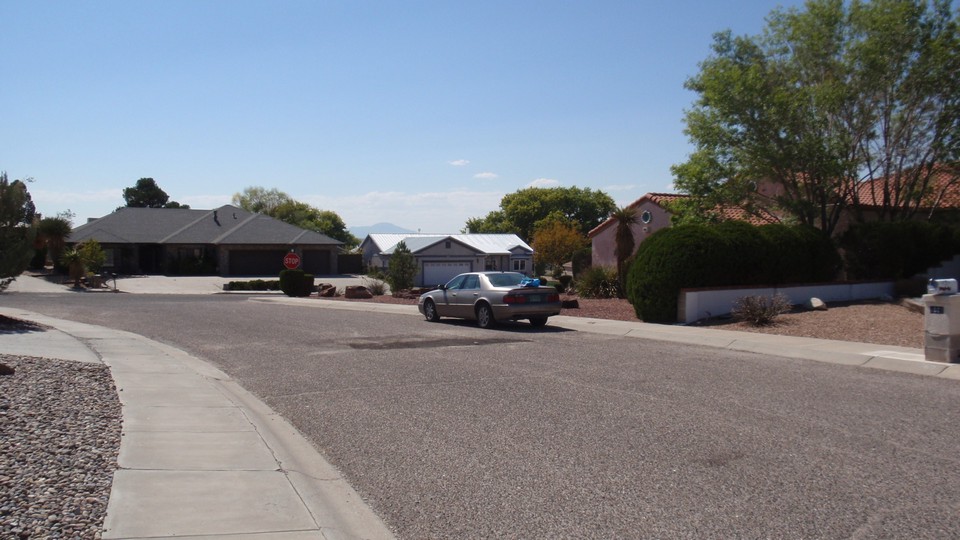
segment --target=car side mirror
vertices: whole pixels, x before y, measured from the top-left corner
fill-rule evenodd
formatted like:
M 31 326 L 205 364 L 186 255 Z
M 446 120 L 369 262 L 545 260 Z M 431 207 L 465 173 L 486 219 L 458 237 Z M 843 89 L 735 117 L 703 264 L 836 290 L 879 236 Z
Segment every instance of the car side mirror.
M 447 288 L 446 284 L 441 284 L 437 286 L 437 289 L 440 290 L 444 291 L 448 289 Z

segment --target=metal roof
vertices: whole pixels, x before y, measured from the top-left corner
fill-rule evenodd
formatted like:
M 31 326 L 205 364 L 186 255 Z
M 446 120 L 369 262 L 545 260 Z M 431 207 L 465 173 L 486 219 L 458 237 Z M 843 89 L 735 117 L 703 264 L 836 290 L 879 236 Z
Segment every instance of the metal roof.
M 389 255 L 400 241 L 404 241 L 413 254 L 446 239 L 450 239 L 463 244 L 485 255 L 504 255 L 512 253 L 516 248 L 532 253 L 533 249 L 514 234 L 458 234 L 444 235 L 421 233 L 373 233 L 367 236 L 377 247 L 379 252 Z

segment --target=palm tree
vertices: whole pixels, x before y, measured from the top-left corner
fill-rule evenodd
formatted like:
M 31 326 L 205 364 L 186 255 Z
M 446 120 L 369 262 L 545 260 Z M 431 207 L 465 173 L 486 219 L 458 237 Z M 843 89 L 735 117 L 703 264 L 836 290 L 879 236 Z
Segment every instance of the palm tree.
M 56 263 L 60 260 L 66 241 L 72 231 L 72 225 L 70 219 L 64 215 L 59 215 L 56 217 L 50 217 L 41 219 L 38 225 L 38 236 L 45 241 L 47 247 L 50 260 Z
M 617 227 L 615 233 L 615 255 L 617 263 L 617 275 L 621 286 L 621 290 L 625 290 L 625 271 L 626 261 L 632 256 L 635 245 L 635 240 L 633 234 L 632 226 L 638 223 L 638 217 L 635 208 L 627 206 L 618 208 L 611 213 L 611 217 L 617 221 Z

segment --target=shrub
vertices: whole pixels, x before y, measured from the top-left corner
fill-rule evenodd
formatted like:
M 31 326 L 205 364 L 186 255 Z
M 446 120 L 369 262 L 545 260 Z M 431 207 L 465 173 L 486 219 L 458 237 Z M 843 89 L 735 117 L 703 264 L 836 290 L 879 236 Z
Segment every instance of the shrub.
M 383 281 L 379 279 L 363 279 L 363 284 L 373 295 L 378 296 L 382 296 L 386 294 L 386 290 L 387 284 Z
M 804 253 L 803 242 L 796 228 L 782 224 L 768 224 L 757 227 L 758 231 L 766 241 L 768 247 L 772 247 L 759 259 L 763 274 L 768 284 L 772 285 L 790 283 L 801 283 L 807 281 L 807 271 L 808 263 Z
M 44 269 L 46 261 L 48 249 L 46 247 L 42 247 L 35 250 L 34 255 L 29 263 L 28 268 L 35 270 L 40 270 Z
M 226 284 L 225 290 L 232 291 L 272 291 L 281 290 L 279 284 L 279 280 L 269 280 L 255 279 L 257 280 L 245 281 L 231 281 Z
M 792 306 L 788 298 L 780 293 L 772 296 L 747 296 L 738 298 L 734 303 L 731 314 L 739 320 L 747 322 L 754 326 L 766 326 L 772 324 L 779 315 L 790 310 Z
M 841 257 L 833 240 L 820 230 L 810 226 L 796 226 L 794 229 L 800 241 L 803 256 L 806 263 L 803 267 L 803 273 L 796 282 L 830 282 L 835 280 L 843 265 Z M 782 247 L 774 246 L 779 256 L 783 253 Z
M 844 249 L 846 268 L 849 276 L 858 279 L 906 279 L 944 261 L 960 251 L 956 236 L 956 231 L 945 225 L 927 222 L 912 222 L 874 222 L 855 224 L 841 236 L 840 245 Z
M 726 221 L 713 226 L 714 231 L 720 235 L 724 248 L 718 255 L 720 259 L 714 261 L 714 278 L 718 283 L 731 285 L 748 284 L 759 284 L 767 282 L 763 260 L 772 251 L 772 247 L 766 238 L 760 233 L 759 228 L 743 221 Z
M 417 268 L 415 260 L 411 252 L 404 242 L 400 241 L 396 246 L 393 253 L 390 257 L 388 264 L 387 274 L 385 278 L 390 287 L 391 291 L 396 292 L 413 287 L 415 277 L 417 272 Z
M 292 270 L 287 269 L 280 272 L 279 279 L 280 288 L 287 296 L 296 297 L 302 297 L 309 296 L 313 291 L 313 284 L 314 276 L 311 274 L 307 274 L 302 270 L 298 269 Z
M 721 235 L 707 225 L 681 225 L 659 230 L 646 239 L 640 246 L 627 273 L 626 296 L 634 307 L 637 317 L 646 322 L 671 323 L 676 321 L 679 290 L 683 287 L 699 287 L 721 285 L 716 270 L 717 261 L 722 260 L 723 241 Z
M 582 271 L 575 283 L 575 289 L 578 295 L 585 298 L 618 298 L 622 296 L 622 292 L 615 268 L 598 266 L 596 267 L 589 267 Z

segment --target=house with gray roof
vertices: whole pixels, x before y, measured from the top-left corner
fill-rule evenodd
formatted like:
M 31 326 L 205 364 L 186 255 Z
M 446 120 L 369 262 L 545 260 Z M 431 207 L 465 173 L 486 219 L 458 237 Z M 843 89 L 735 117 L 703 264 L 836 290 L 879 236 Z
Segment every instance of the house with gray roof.
M 368 235 L 360 245 L 363 255 L 364 267 L 387 270 L 390 258 L 402 240 L 412 254 L 419 270 L 414 282 L 418 286 L 433 286 L 447 282 L 453 277 L 464 272 L 489 270 L 518 271 L 529 275 L 533 273 L 533 249 L 514 234 L 452 234 L 402 233 L 380 234 L 373 233 Z
M 317 232 L 306 230 L 267 216 L 249 212 L 229 204 L 213 210 L 170 208 L 124 208 L 75 228 L 67 241 L 73 245 L 92 239 L 100 243 L 107 255 L 106 270 L 127 274 L 215 274 L 223 276 L 276 276 L 283 268 L 283 257 L 292 250 L 301 256 L 301 268 L 316 275 L 337 274 L 337 256 L 341 250 L 342 242 Z

